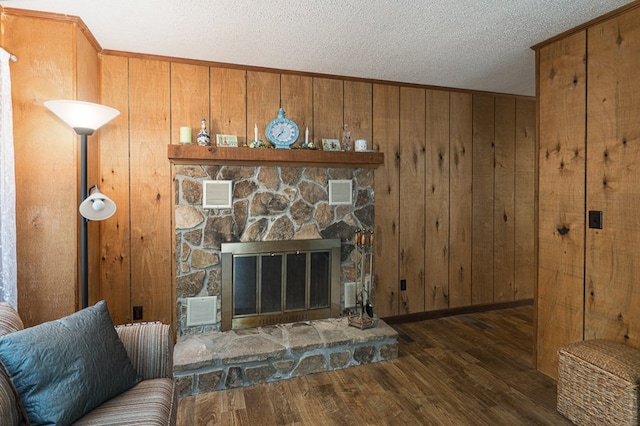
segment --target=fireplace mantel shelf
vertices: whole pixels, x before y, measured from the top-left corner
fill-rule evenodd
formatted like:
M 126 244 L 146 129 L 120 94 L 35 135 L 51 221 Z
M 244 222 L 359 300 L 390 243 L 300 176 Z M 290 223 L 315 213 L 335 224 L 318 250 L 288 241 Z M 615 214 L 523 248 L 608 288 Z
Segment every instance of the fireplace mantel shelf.
M 168 149 L 168 159 L 175 164 L 200 164 L 223 165 L 242 165 L 257 166 L 264 165 L 298 167 L 365 168 L 376 168 L 384 163 L 384 154 L 380 152 L 348 152 L 294 149 L 266 149 L 239 147 L 223 147 L 169 144 Z

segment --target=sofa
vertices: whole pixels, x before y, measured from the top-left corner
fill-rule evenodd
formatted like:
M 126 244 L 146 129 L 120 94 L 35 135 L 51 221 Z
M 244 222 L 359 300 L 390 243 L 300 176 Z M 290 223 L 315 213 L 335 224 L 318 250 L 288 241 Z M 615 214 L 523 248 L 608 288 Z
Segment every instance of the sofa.
M 113 327 L 105 301 L 100 302 L 62 319 L 26 328 L 15 309 L 9 304 L 0 302 L 0 422 L 3 426 L 49 424 L 64 425 L 176 425 L 177 394 L 172 374 L 173 341 L 170 326 L 158 323 L 140 323 Z

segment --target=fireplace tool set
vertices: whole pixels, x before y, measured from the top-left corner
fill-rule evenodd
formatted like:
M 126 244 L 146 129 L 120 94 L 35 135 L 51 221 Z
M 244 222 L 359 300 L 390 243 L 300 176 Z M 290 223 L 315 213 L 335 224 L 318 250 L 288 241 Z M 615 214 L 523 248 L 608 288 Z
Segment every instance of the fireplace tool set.
M 374 278 L 373 273 L 373 230 L 356 229 L 354 237 L 355 252 L 354 259 L 356 267 L 356 313 L 349 317 L 349 325 L 362 329 L 372 328 L 375 324 L 373 310 L 373 282 Z

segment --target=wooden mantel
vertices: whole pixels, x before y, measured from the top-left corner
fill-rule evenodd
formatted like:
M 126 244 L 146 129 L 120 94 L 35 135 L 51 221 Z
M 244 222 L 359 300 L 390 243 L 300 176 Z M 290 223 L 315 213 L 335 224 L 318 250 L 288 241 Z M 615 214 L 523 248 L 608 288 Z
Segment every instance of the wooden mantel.
M 237 147 L 238 148 L 207 146 L 169 144 L 168 149 L 168 159 L 175 164 L 200 164 L 223 165 L 250 165 L 258 166 L 263 165 L 297 167 L 361 168 L 376 168 L 384 163 L 384 154 L 380 152 L 349 152 L 295 149 L 272 149 Z

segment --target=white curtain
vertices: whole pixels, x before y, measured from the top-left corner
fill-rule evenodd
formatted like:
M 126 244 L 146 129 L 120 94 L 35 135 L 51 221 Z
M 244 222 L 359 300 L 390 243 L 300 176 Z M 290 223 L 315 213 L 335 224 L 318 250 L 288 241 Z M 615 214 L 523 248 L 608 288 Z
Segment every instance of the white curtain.
M 14 150 L 10 71 L 9 64 L 11 55 L 0 47 L 0 301 L 7 302 L 17 309 L 17 270 L 16 245 L 15 189 Z

